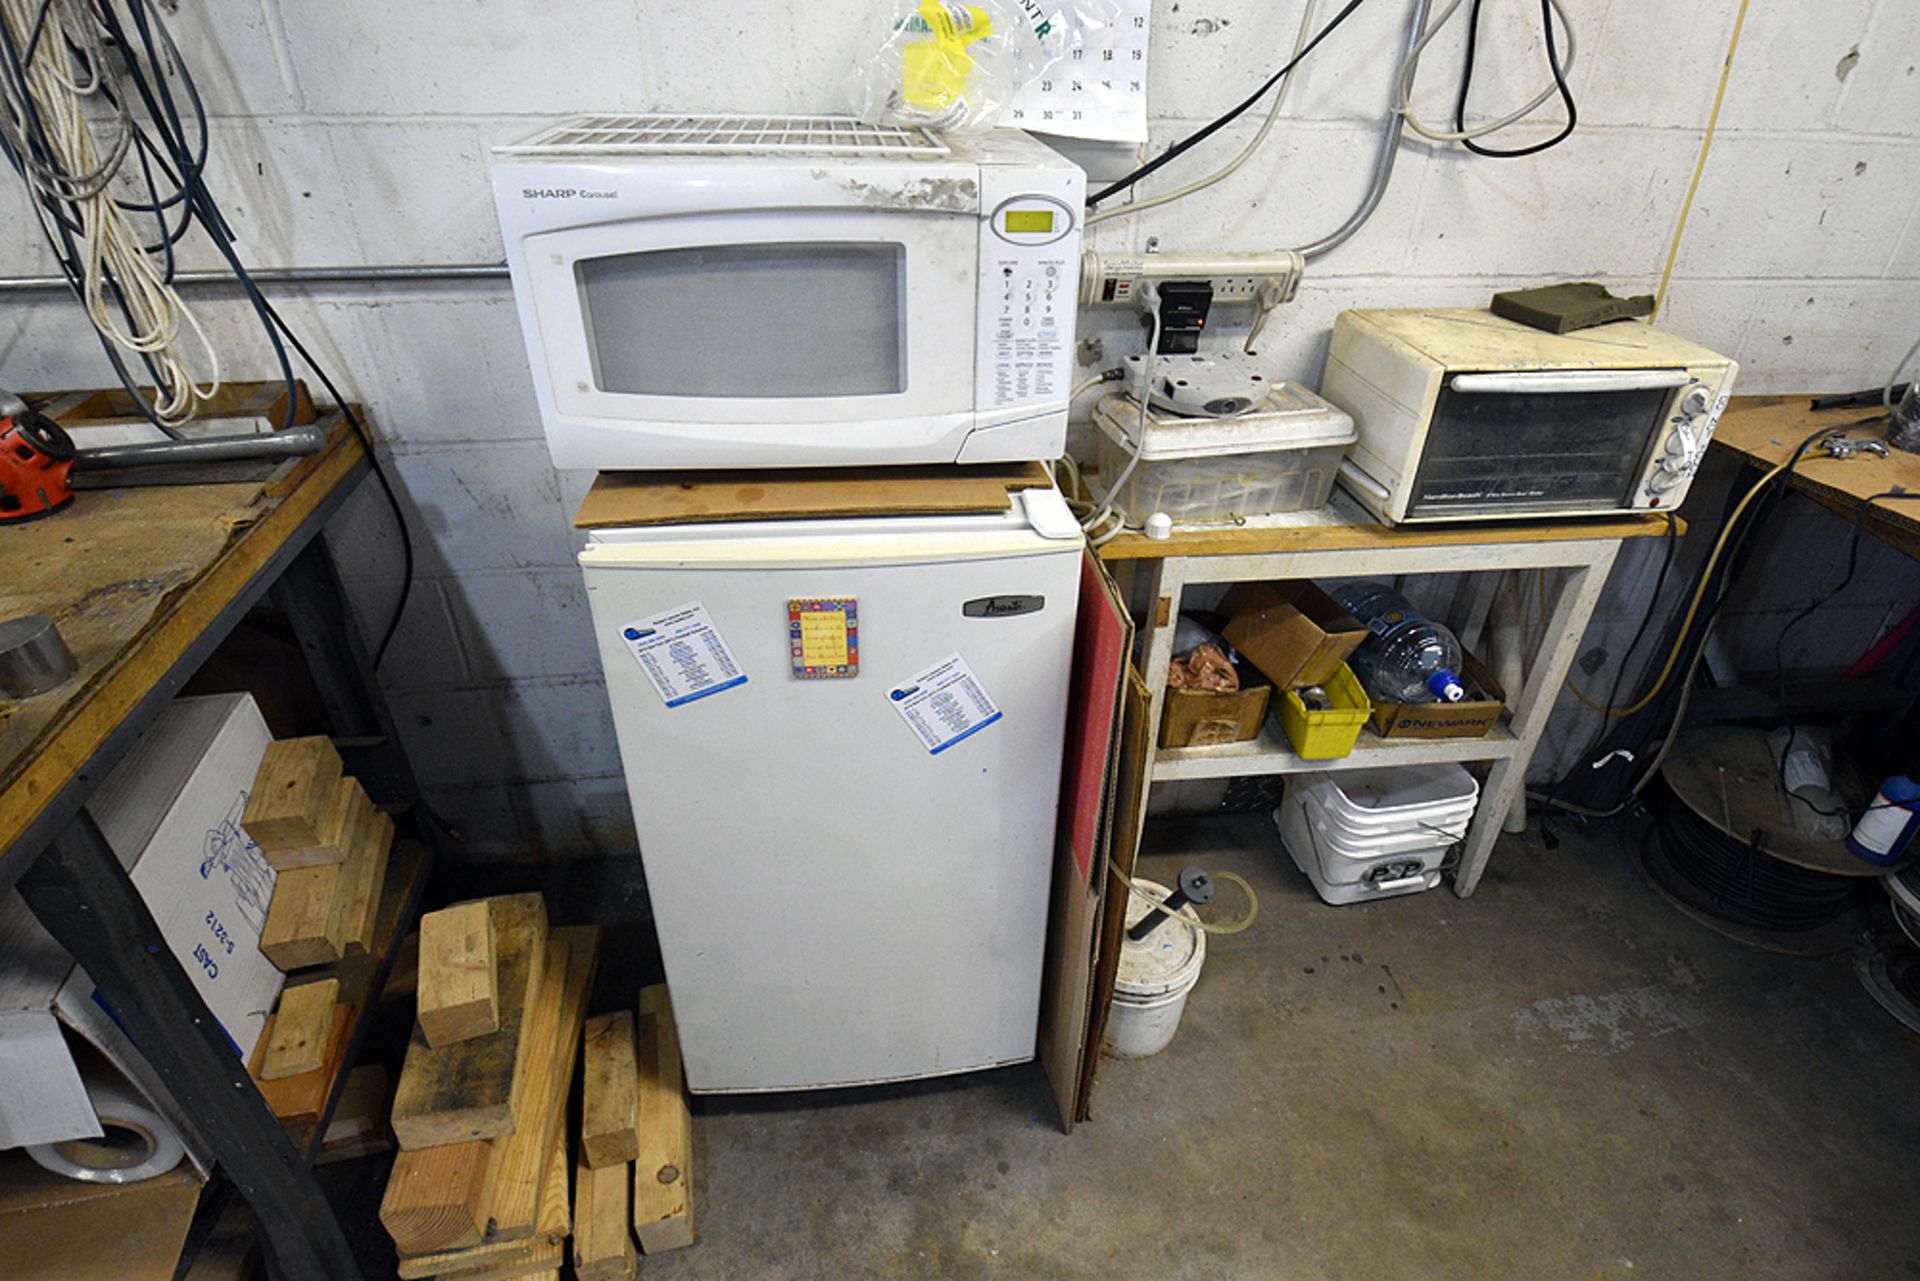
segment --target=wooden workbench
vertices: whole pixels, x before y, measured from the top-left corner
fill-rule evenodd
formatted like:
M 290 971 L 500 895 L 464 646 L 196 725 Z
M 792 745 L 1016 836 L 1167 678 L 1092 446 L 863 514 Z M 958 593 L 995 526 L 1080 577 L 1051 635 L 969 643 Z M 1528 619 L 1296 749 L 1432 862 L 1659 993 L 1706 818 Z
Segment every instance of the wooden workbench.
M 89 798 L 238 622 L 270 596 L 298 641 L 333 735 L 362 753 L 355 772 L 384 807 L 405 807 L 419 795 L 318 535 L 370 470 L 366 451 L 342 413 L 321 417 L 328 439 L 320 452 L 273 469 L 267 480 L 85 490 L 70 507 L 28 524 L 1 528 L 0 619 L 33 612 L 51 614 L 79 664 L 79 674 L 48 694 L 0 704 L 0 893 L 15 884 L 40 922 L 82 967 L 141 1056 L 255 1216 L 275 1277 L 343 1281 L 360 1275 L 341 1227 L 309 1169 L 347 1074 L 342 1071 L 317 1123 L 296 1148 L 265 1104 L 217 1020 L 211 1016 L 86 807 Z M 395 851 L 383 891 L 377 949 L 342 980 L 364 994 L 378 989 L 417 902 L 431 858 L 425 847 L 405 841 Z M 354 1054 L 370 1020 L 362 1016 L 349 1040 Z
M 1658 515 L 1535 523 L 1505 522 L 1456 527 L 1381 526 L 1337 490 L 1330 504 L 1314 511 L 1258 518 L 1240 526 L 1178 529 L 1166 540 L 1123 534 L 1101 548 L 1102 559 L 1117 571 L 1132 569 L 1146 614 L 1139 633 L 1145 704 L 1144 760 L 1120 806 L 1131 811 L 1130 838 L 1137 843 L 1153 781 L 1281 774 L 1446 761 L 1487 764 L 1487 774 L 1452 885 L 1462 898 L 1473 893 L 1510 808 L 1519 802 L 1527 768 L 1623 539 L 1665 535 L 1669 521 Z M 1350 755 L 1332 760 L 1302 760 L 1270 719 L 1252 741 L 1199 747 L 1159 748 L 1158 731 L 1183 592 L 1190 586 L 1254 581 L 1433 574 L 1472 574 L 1481 615 L 1493 604 L 1493 588 L 1507 571 L 1543 571 L 1553 579 L 1551 612 L 1530 659 L 1522 662 L 1503 721 L 1483 738 L 1383 739 L 1366 727 Z M 1124 871 L 1135 851 L 1115 848 Z
M 1812 411 L 1810 394 L 1790 396 L 1734 397 L 1716 429 L 1711 446 L 1735 453 L 1766 469 L 1785 461 L 1805 438 L 1822 427 L 1847 428 L 1846 435 L 1854 439 L 1884 439 L 1888 419 L 1879 405 Z M 1793 469 L 1790 485 L 1846 520 L 1859 519 L 1866 498 L 1893 490 L 1920 494 L 1920 456 L 1894 449 L 1886 459 L 1865 453 L 1838 460 L 1812 451 Z M 1863 528 L 1912 557 L 1920 558 L 1920 501 L 1884 501 L 1873 504 L 1865 513 Z

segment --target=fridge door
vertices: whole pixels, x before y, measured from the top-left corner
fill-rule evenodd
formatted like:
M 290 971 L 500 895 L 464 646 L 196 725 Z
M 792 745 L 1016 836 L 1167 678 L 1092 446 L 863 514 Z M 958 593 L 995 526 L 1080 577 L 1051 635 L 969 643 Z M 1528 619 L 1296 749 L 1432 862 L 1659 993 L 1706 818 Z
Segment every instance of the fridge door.
M 689 1086 L 697 1092 L 763 1091 L 868 1083 L 956 1072 L 1029 1059 L 1033 1052 L 1081 543 L 1043 537 L 1012 516 L 847 521 L 602 531 L 582 558 L 668 979 L 672 988 Z M 789 600 L 853 601 L 858 632 L 853 675 L 810 679 L 794 674 Z M 711 626 L 696 655 L 656 683 L 631 633 L 696 603 Z M 918 678 L 957 654 L 984 695 L 909 722 L 900 709 Z

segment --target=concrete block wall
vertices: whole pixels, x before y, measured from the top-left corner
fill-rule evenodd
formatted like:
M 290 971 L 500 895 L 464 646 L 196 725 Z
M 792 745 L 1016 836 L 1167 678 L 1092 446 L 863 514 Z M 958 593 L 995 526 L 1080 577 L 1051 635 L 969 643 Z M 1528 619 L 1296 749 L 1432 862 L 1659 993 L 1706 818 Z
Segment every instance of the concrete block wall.
M 497 261 L 502 252 L 486 185 L 487 146 L 572 110 L 832 111 L 837 77 L 872 39 L 874 3 L 816 7 L 803 24 L 773 0 L 579 0 L 558 20 L 500 0 L 335 1 L 183 0 L 167 19 L 213 110 L 213 180 L 250 261 L 261 266 Z M 630 848 L 633 842 L 567 521 L 589 479 L 548 465 L 511 298 L 503 282 L 434 287 L 389 285 L 282 292 L 285 312 L 371 412 L 416 532 L 420 578 L 384 678 L 439 808 L 465 826 L 478 855 L 545 856 Z M 1693 207 L 1663 323 L 1741 359 L 1748 392 L 1877 383 L 1915 334 L 1920 271 L 1920 12 L 1907 0 L 1836 0 L 1828 5 L 1752 5 L 1709 165 Z M 1550 277 L 1592 277 L 1640 293 L 1656 285 L 1685 198 L 1737 1 L 1593 0 L 1573 7 L 1580 41 L 1571 79 L 1582 127 L 1564 147 L 1527 160 L 1487 160 L 1409 140 L 1380 213 L 1350 244 L 1315 263 L 1297 301 L 1273 320 L 1266 350 L 1283 373 L 1317 383 L 1330 321 L 1341 307 L 1481 303 L 1493 289 Z M 1337 226 L 1364 190 L 1408 4 L 1371 0 L 1305 66 L 1269 143 L 1235 178 L 1187 201 L 1097 228 L 1102 247 L 1265 248 L 1303 243 Z M 1150 150 L 1162 148 L 1244 94 L 1292 43 L 1301 0 L 1154 0 Z M 105 384 L 112 376 L 70 299 L 39 295 L 0 313 L 0 383 L 27 388 Z M 398 558 L 392 520 L 370 487 L 338 522 L 333 542 L 370 632 L 391 610 Z M 1545 82 L 1533 5 L 1489 6 L 1475 101 L 1510 104 Z M 1795 643 L 1857 653 L 1911 588 L 1911 564 L 1877 552 L 1829 625 Z M 1613 658 L 1640 614 L 1656 548 L 1624 556 L 1590 642 Z M 1770 660 L 1771 627 L 1808 586 L 1785 568 L 1728 620 L 1729 643 Z M 248 318 L 230 297 L 195 299 L 235 377 L 269 377 L 272 366 Z M 19 188 L 0 185 L 0 276 L 50 270 Z M 1426 55 L 1417 104 L 1437 120 L 1449 106 L 1461 40 L 1450 31 Z M 1837 558 L 1845 527 L 1814 511 L 1783 521 L 1779 545 Z M 1252 133 L 1248 120 L 1167 173 L 1172 182 L 1210 170 Z M 1129 318 L 1107 314 L 1082 319 L 1116 354 L 1141 341 Z M 1556 734 L 1585 737 L 1572 709 L 1556 717 Z

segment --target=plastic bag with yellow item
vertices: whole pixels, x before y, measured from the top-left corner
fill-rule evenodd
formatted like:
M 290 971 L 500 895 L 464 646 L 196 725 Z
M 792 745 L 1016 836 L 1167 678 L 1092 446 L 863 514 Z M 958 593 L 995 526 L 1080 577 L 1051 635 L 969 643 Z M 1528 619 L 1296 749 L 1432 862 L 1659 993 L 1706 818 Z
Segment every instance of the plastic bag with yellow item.
M 844 84 L 849 106 L 855 116 L 870 123 L 924 126 L 950 132 L 991 128 L 1016 91 L 1064 54 L 1082 0 L 1049 4 L 1036 0 L 973 0 L 972 4 L 939 0 L 898 0 L 887 8 L 891 25 L 881 49 L 851 71 Z

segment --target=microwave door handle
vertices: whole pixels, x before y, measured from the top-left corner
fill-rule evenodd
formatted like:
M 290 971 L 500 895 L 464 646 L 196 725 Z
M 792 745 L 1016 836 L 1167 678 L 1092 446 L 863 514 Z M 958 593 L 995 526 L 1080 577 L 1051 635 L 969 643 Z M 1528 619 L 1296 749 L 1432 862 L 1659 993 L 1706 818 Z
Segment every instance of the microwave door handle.
M 1634 369 L 1630 370 L 1559 370 L 1465 373 L 1454 375 L 1448 384 L 1452 390 L 1467 394 L 1509 394 L 1610 392 L 1681 388 L 1689 385 L 1693 379 L 1687 371 L 1664 369 Z

